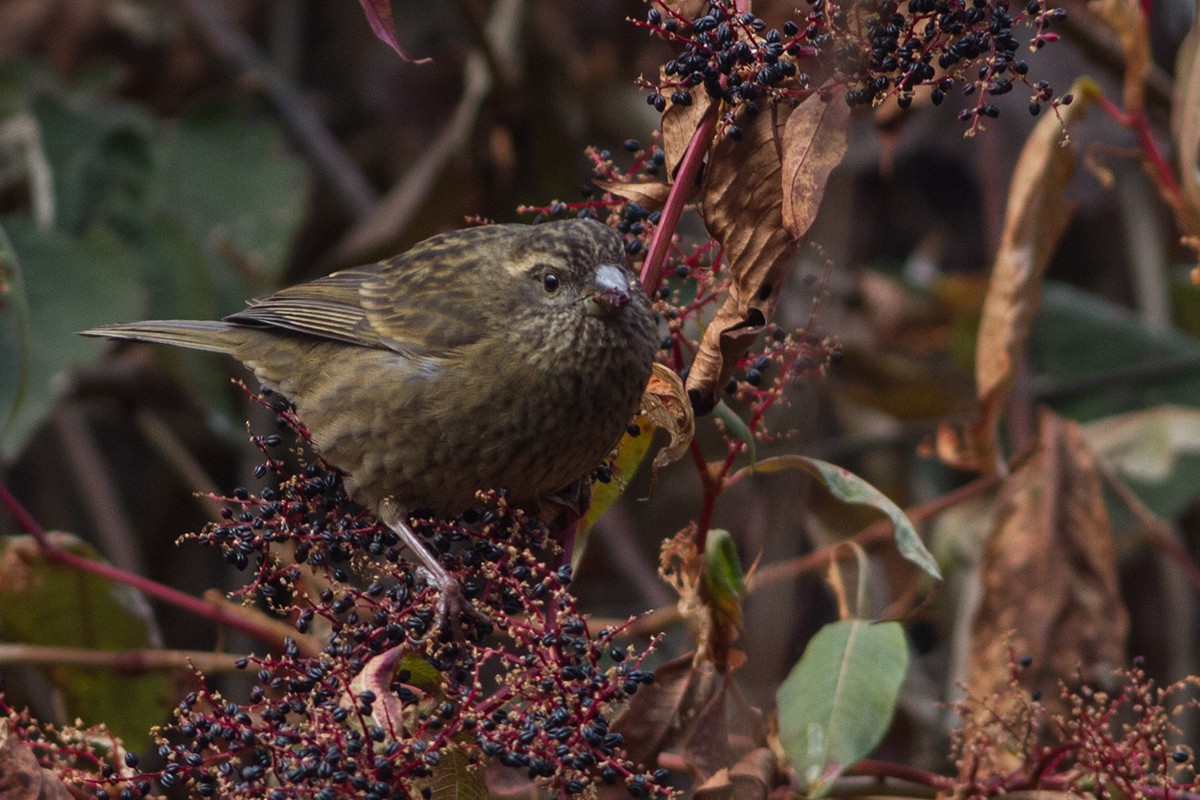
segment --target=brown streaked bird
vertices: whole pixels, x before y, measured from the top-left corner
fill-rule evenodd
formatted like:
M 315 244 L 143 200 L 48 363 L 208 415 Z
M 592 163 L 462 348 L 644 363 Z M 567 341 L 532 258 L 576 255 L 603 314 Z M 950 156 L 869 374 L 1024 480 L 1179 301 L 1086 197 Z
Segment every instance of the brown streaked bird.
M 342 271 L 250 301 L 246 309 L 218 321 L 165 320 L 110 325 L 83 332 L 87 336 L 161 343 L 230 354 L 252 369 L 260 382 L 293 400 L 321 455 L 346 472 L 351 496 L 369 507 L 413 549 L 441 590 L 441 616 L 469 609 L 454 579 L 422 545 L 407 523 L 407 511 L 426 508 L 444 517 L 461 513 L 474 503 L 477 490 L 505 487 L 516 503 L 535 503 L 582 478 L 610 451 L 637 410 L 657 346 L 656 323 L 648 298 L 626 266 L 622 237 L 598 221 L 582 219 L 527 225 L 491 225 L 437 235 L 388 260 Z

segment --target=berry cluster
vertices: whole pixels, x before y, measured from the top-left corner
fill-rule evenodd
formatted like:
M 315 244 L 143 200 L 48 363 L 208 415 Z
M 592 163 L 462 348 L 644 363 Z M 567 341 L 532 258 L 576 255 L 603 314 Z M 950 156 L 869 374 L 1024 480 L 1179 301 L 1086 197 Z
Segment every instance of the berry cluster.
M 953 795 L 978 800 L 1018 791 L 1046 790 L 1069 794 L 1082 793 L 1133 798 L 1191 797 L 1200 791 L 1195 749 L 1187 744 L 1178 722 L 1184 711 L 1194 714 L 1200 705 L 1195 696 L 1200 680 L 1193 676 L 1166 686 L 1157 686 L 1147 675 L 1140 658 L 1114 675 L 1115 688 L 1108 693 L 1085 687 L 1072 691 L 1064 687 L 1058 703 L 1046 703 L 1021 685 L 1022 674 L 1033 662 L 1029 656 L 1011 659 L 1009 683 L 1005 689 L 986 698 L 970 697 L 957 705 L 963 726 L 953 734 L 953 751 L 960 771 Z M 1020 765 L 1014 770 L 1014 757 Z
M 664 65 L 660 82 L 652 86 L 646 101 L 662 112 L 670 102 L 685 106 L 693 103 L 694 87 L 702 86 L 709 98 L 725 103 L 722 121 L 730 137 L 739 138 L 738 117 L 758 115 L 766 102 L 796 102 L 811 93 L 841 87 L 849 105 L 870 105 L 892 95 L 902 109 L 912 105 L 917 87 L 928 87 L 931 102 L 938 106 L 957 84 L 966 95 L 979 94 L 975 106 L 959 114 L 976 128 L 982 118 L 1000 114 L 991 100 L 1023 83 L 1031 92 L 1030 112 L 1037 114 L 1045 101 L 1055 106 L 1063 102 L 1044 81 L 1031 82 L 1028 63 L 1016 56 L 1020 46 L 1018 25 L 1032 26 L 1031 49 L 1037 50 L 1058 37 L 1048 28 L 1065 17 L 1064 9 L 1048 7 L 1046 0 L 1033 0 L 1015 12 L 1007 0 L 864 0 L 852 3 L 810 0 L 808 14 L 773 27 L 750 12 L 738 12 L 729 0 L 713 0 L 706 13 L 694 19 L 684 18 L 664 3 L 655 0 L 644 21 L 635 22 L 681 47 L 678 55 Z
M 497 492 L 482 497 L 482 510 L 460 520 L 413 520 L 413 526 L 456 577 L 477 613 L 443 629 L 437 625 L 437 592 L 405 557 L 397 537 L 349 500 L 340 474 L 314 456 L 289 402 L 264 393 L 259 401 L 273 408 L 284 432 L 252 438 L 266 455 L 258 473 L 272 484 L 256 492 L 240 488 L 226 498 L 222 521 L 208 525 L 195 539 L 220 547 L 232 565 L 254 570 L 247 592 L 293 620 L 298 636 L 287 638 L 281 653 L 238 662 L 256 676 L 246 703 L 230 699 L 203 677 L 177 707 L 175 723 L 158 737 L 161 768 L 141 772 L 131 754 L 120 772 L 100 766 L 88 777 L 71 776 L 100 798 L 144 796 L 154 779 L 163 789 L 180 788 L 191 796 L 284 798 L 406 798 L 429 794 L 434 780 L 482 781 L 482 766 L 493 760 L 560 794 L 582 794 L 598 782 L 623 783 L 634 797 L 666 797 L 665 772 L 639 772 L 624 754 L 622 735 L 609 727 L 618 706 L 654 676 L 641 665 L 645 656 L 617 642 L 622 627 L 592 631 L 569 590 L 572 574 L 546 527 Z M 301 441 L 294 454 L 273 455 L 291 436 Z

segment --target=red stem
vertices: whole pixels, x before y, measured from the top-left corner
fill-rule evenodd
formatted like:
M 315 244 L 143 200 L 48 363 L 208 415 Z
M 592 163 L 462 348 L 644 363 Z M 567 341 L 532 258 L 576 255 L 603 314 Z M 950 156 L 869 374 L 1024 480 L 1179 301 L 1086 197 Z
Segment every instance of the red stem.
M 5 484 L 0 483 L 0 504 L 9 511 L 18 527 L 36 540 L 49 563 L 63 566 L 132 587 L 147 595 L 190 612 L 198 616 L 243 632 L 273 646 L 280 646 L 278 631 L 231 613 L 219 606 L 144 577 L 63 549 L 51 541 L 42 527 L 23 505 L 18 501 Z
M 647 255 L 643 263 L 640 280 L 647 293 L 652 293 L 660 284 L 668 252 L 680 217 L 716 128 L 719 104 L 712 102 L 695 130 L 679 166 L 660 219 L 655 228 Z

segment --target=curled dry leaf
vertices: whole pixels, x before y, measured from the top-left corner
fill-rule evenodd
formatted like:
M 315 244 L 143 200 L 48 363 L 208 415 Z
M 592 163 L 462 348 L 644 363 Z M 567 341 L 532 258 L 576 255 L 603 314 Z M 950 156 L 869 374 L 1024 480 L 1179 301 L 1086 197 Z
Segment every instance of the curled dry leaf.
M 656 428 L 666 430 L 670 436 L 670 442 L 655 455 L 652 466 L 654 471 L 676 460 L 686 452 L 694 435 L 694 413 L 685 391 L 683 381 L 676 372 L 664 364 L 656 362 L 642 399 L 642 412 Z
M 688 93 L 692 100 L 688 105 L 671 102 L 663 114 L 661 123 L 662 137 L 661 145 L 664 155 L 667 175 L 672 181 L 695 133 L 713 101 L 701 87 L 693 87 Z M 669 80 L 665 73 L 659 78 L 664 84 Z
M 7 800 L 69 800 L 72 796 L 63 782 L 55 775 L 41 766 L 32 750 L 13 735 L 7 721 L 0 718 L 0 798 Z
M 1140 111 L 1144 106 L 1144 89 L 1147 75 L 1151 66 L 1150 41 L 1146 15 L 1139 0 L 1093 0 L 1090 7 L 1117 35 L 1124 56 L 1123 101 L 1126 112 Z
M 1032 319 L 1038 307 L 1044 271 L 1074 210 L 1064 195 L 1076 160 L 1074 150 L 1066 144 L 1064 126 L 1079 120 L 1100 91 L 1089 79 L 1080 79 L 1072 88 L 1076 102 L 1062 109 L 1062 123 L 1053 115 L 1045 115 L 1033 129 L 1017 162 L 1009 192 L 1002 235 L 983 308 L 976 350 L 976 380 L 979 405 L 979 421 L 961 433 L 950 426 L 942 426 L 936 434 L 935 449 L 942 461 L 962 469 L 991 473 L 1004 471 L 997 435 L 997 426 L 1012 387 L 1019 361 L 1023 357 Z
M 707 230 L 720 244 L 734 277 L 728 295 L 705 332 L 687 380 L 688 396 L 701 414 L 711 410 L 738 362 L 773 314 L 780 288 L 793 265 L 801 238 L 814 218 L 829 174 L 844 154 L 848 111 L 838 96 L 824 104 L 815 93 L 788 114 L 786 107 L 776 104 L 742 126 L 742 141 L 723 136 L 713 145 L 701 193 L 702 211 Z
M 650 211 L 661 209 L 665 203 L 671 189 L 670 184 L 663 182 L 624 182 L 599 179 L 595 179 L 592 183 L 602 190 L 635 203 Z
M 412 652 L 407 645 L 398 645 L 371 658 L 351 681 L 349 694 L 343 701 L 353 708 L 364 691 L 368 691 L 376 697 L 372 707 L 372 716 L 387 730 L 398 731 L 403 728 L 403 705 L 396 694 L 390 688 L 392 679 L 405 655 Z
M 968 650 L 967 690 L 974 697 L 990 697 L 994 691 L 1003 695 L 1010 678 L 1010 646 L 1019 655 L 1031 655 L 1032 663 L 1026 675 L 1033 689 L 1042 689 L 1045 702 L 1053 702 L 1059 682 L 1074 684 L 1081 672 L 1086 682 L 1104 681 L 1124 660 L 1130 618 L 1119 593 L 1113 532 L 1104 502 L 1102 481 L 1097 462 L 1077 424 L 1044 411 L 1039 424 L 1039 449 L 1004 480 L 981 564 L 982 598 L 974 616 Z
M 1200 15 L 1198 15 L 1177 54 L 1171 117 L 1171 133 L 1178 157 L 1182 191 L 1188 208 L 1176 212 L 1181 227 L 1189 237 L 1200 237 Z

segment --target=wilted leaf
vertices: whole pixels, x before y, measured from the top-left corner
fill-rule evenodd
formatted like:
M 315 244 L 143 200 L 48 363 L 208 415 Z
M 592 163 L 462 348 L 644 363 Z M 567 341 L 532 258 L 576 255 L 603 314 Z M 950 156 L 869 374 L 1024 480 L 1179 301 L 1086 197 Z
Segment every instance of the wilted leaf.
M 1030 134 L 1015 168 L 1007 201 L 1003 231 L 982 314 L 976 350 L 976 382 L 980 407 L 978 422 L 960 434 L 946 425 L 937 433 L 936 450 L 943 461 L 959 468 L 991 473 L 1002 470 L 1003 462 L 997 438 L 997 427 L 1026 347 L 1031 322 L 1038 306 L 1044 270 L 1074 210 L 1064 196 L 1074 166 L 1075 152 L 1064 144 L 1064 126 L 1079 120 L 1100 91 L 1089 79 L 1079 79 L 1072 88 L 1075 103 L 1062 109 L 1062 122 L 1053 115 L 1044 116 Z
M 824 625 L 809 642 L 801 658 L 777 691 L 780 742 L 807 796 L 818 798 L 845 769 L 870 753 L 889 728 L 908 663 L 907 645 L 902 627 L 898 622 L 875 623 L 855 619 Z
M 651 423 L 658 429 L 666 430 L 670 436 L 670 442 L 654 456 L 653 467 L 655 471 L 680 458 L 690 445 L 694 434 L 694 413 L 685 391 L 683 382 L 675 371 L 663 364 L 656 362 L 642 399 L 642 409 Z
M 690 88 L 688 93 L 693 101 L 687 105 L 671 102 L 663 113 L 661 122 L 662 140 L 661 145 L 665 159 L 666 176 L 672 181 L 700 123 L 713 101 L 701 86 Z M 660 78 L 665 82 L 670 78 L 664 74 Z
M 820 481 L 837 499 L 847 503 L 872 507 L 884 513 L 893 523 L 896 546 L 901 555 L 937 580 L 941 580 L 941 575 L 936 562 L 925 546 L 916 530 L 903 511 L 880 491 L 862 478 L 841 467 L 814 458 L 792 455 L 766 459 L 745 469 L 758 473 L 771 473 L 795 469 L 801 469 Z
M 844 152 L 846 113 L 817 107 L 825 104 L 814 94 L 789 113 L 784 105 L 774 104 L 757 117 L 744 123 L 741 142 L 726 136 L 717 140 L 710 153 L 701 196 L 703 218 L 710 235 L 720 243 L 733 277 L 729 293 L 706 329 L 686 382 L 689 396 L 698 412 L 710 411 L 742 356 L 772 316 L 782 286 L 793 265 L 799 243 L 785 225 L 784 202 L 789 203 L 787 225 L 802 226 L 815 209 L 830 171 Z
M 972 696 L 986 697 L 1005 688 L 1010 680 L 1010 645 L 1020 655 L 1031 655 L 1030 685 L 1051 697 L 1060 682 L 1075 683 L 1080 667 L 1085 681 L 1101 680 L 1125 660 L 1124 648 L 1130 621 L 1119 592 L 1113 538 L 1095 458 L 1076 424 L 1045 410 L 1040 419 L 1039 450 L 1004 480 L 998 500 L 996 515 L 981 563 L 983 596 L 974 617 L 969 652 L 967 687 Z
M 390 688 L 396 674 L 402 667 L 426 669 L 429 664 L 411 651 L 408 645 L 397 645 L 370 658 L 359 673 L 355 675 L 351 682 L 349 696 L 343 701 L 351 707 L 357 706 L 363 692 L 368 691 L 375 695 L 371 716 L 384 726 L 385 730 L 398 731 L 404 726 L 403 705 L 398 695 Z
M 599 179 L 594 179 L 593 183 L 602 190 L 635 203 L 650 211 L 658 210 L 664 205 L 672 187 L 668 183 L 656 181 L 646 182 L 627 182 Z
M 40 645 L 115 650 L 150 647 L 145 600 L 128 587 L 47 562 L 44 552 L 30 536 L 0 538 L 0 612 L 6 641 Z M 128 675 L 80 667 L 54 667 L 43 670 L 50 682 L 63 694 L 67 714 L 93 724 L 103 722 L 135 750 L 146 745 L 149 727 L 164 721 L 173 696 L 171 683 L 163 674 Z M 51 534 L 55 543 L 64 549 L 95 559 L 92 548 L 71 535 Z
M 1171 108 L 1171 131 L 1179 161 L 1179 171 L 1182 191 L 1187 200 L 1189 213 L 1180 223 L 1191 236 L 1200 235 L 1200 174 L 1200 13 L 1194 20 L 1191 29 L 1181 44 L 1176 58 L 1175 75 Z M 1189 218 L 1192 224 L 1186 224 Z
M 690 729 L 688 723 L 716 696 L 721 693 L 721 679 L 711 662 L 697 661 L 694 653 L 689 653 L 656 667 L 654 671 L 654 683 L 640 687 L 613 722 L 612 729 L 622 734 L 625 740 L 625 750 L 635 763 L 650 765 L 656 763 L 658 754 L 678 742 Z
M 360 0 L 360 4 L 374 34 L 382 41 L 390 46 L 400 58 L 408 62 L 421 64 L 431 62 L 429 58 L 418 59 L 410 55 L 404 47 L 399 43 L 395 30 L 391 0 Z
M 0 797 L 4 800 L 71 800 L 72 796 L 61 780 L 49 770 L 42 768 L 32 750 L 13 735 L 7 720 L 0 718 Z
M 841 94 L 836 94 L 829 102 L 821 102 L 817 95 L 812 95 L 793 110 L 788 119 L 785 130 L 782 166 L 782 215 L 784 224 L 794 237 L 799 238 L 805 235 L 815 219 L 830 174 L 841 162 L 847 150 L 846 134 L 851 110 L 842 99 Z
M 1144 107 L 1144 92 L 1145 82 L 1151 63 L 1150 41 L 1146 15 L 1139 0 L 1093 0 L 1088 6 L 1117 34 L 1124 57 L 1123 103 L 1125 112 L 1138 112 Z

